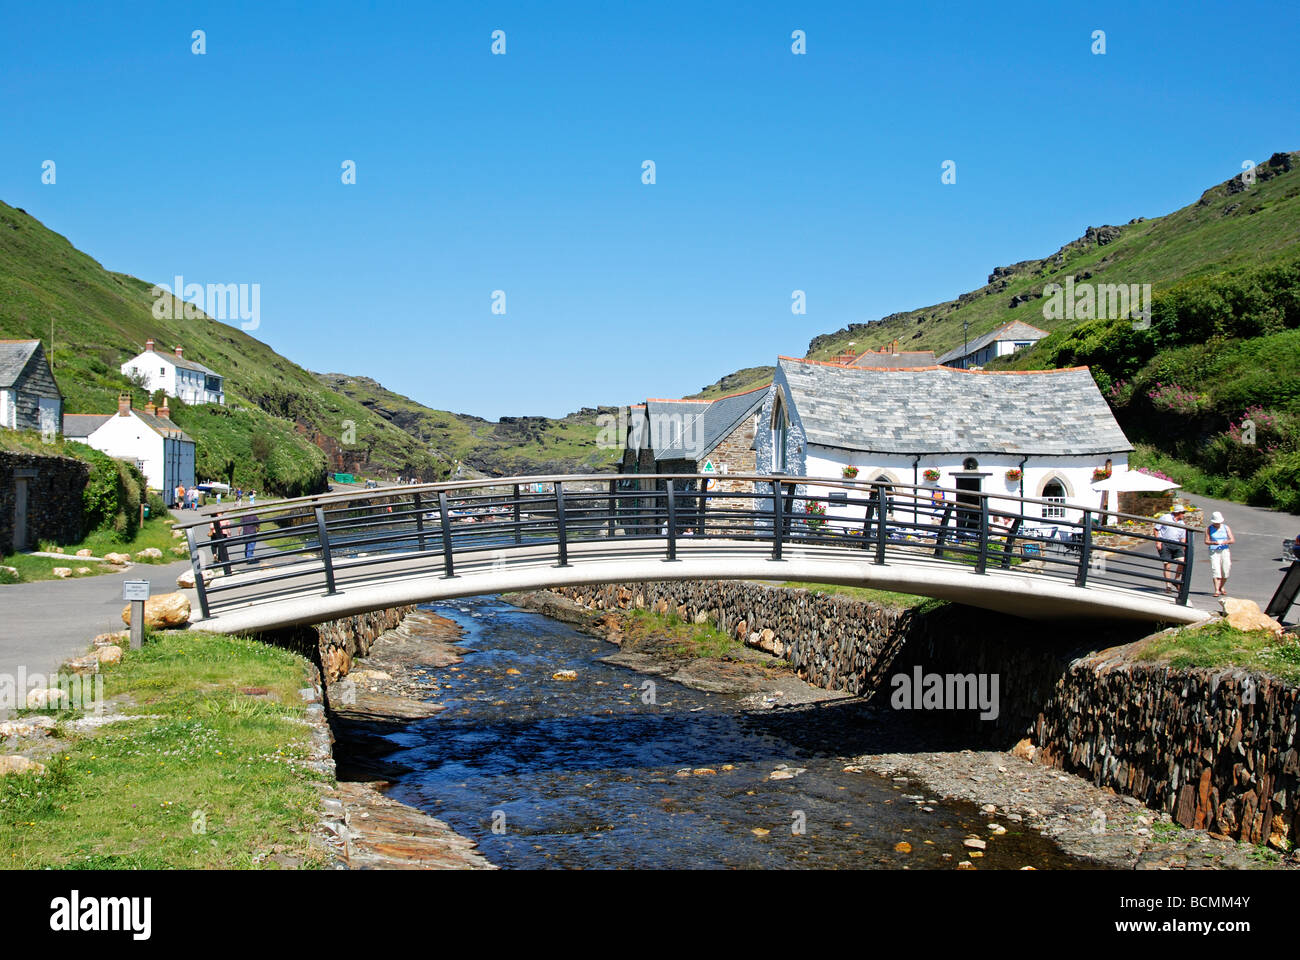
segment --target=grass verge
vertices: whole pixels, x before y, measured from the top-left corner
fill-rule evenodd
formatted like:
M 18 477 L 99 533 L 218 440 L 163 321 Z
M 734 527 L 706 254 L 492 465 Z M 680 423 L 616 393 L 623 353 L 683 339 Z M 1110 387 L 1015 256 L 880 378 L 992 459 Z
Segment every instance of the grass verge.
M 1268 631 L 1243 632 L 1232 627 L 1225 620 L 1219 619 L 1204 625 L 1187 627 L 1159 637 L 1136 654 L 1139 660 L 1168 660 L 1171 666 L 1178 668 L 1203 667 L 1236 667 L 1270 674 L 1290 683 L 1300 683 L 1300 643 L 1293 637 L 1276 637 Z
M 928 602 L 930 598 L 910 594 L 870 588 L 793 581 L 782 584 L 783 588 L 804 589 L 814 593 L 843 596 L 857 600 L 893 607 L 912 608 Z
M 149 517 L 131 542 L 122 543 L 112 531 L 100 530 L 90 533 L 81 542 L 61 546 L 64 556 L 60 558 L 37 557 L 22 553 L 14 553 L 0 558 L 0 565 L 15 568 L 17 575 L 0 570 L 0 584 L 27 582 L 56 579 L 52 571 L 56 567 L 70 567 L 73 571 L 72 578 L 115 572 L 118 568 L 89 561 L 74 556 L 79 549 L 90 549 L 94 556 L 101 557 L 110 552 L 129 553 L 135 563 L 165 564 L 188 558 L 188 549 L 183 557 L 173 552 L 173 548 L 184 544 L 185 540 L 173 538 L 166 517 Z M 136 554 L 149 548 L 157 548 L 162 554 L 161 559 L 136 558 Z M 56 552 L 54 541 L 42 541 L 38 549 L 43 552 Z M 79 574 L 75 571 L 80 567 L 88 567 L 91 573 Z
M 140 651 L 127 651 L 121 665 L 105 668 L 105 695 L 133 718 L 86 733 L 73 733 L 63 721 L 55 729 L 55 742 L 37 740 L 29 755 L 48 766 L 46 774 L 0 776 L 0 866 L 27 869 L 187 869 L 276 867 L 276 856 L 307 866 L 320 865 L 308 842 L 319 802 L 317 786 L 323 776 L 307 767 L 309 741 L 299 689 L 307 684 L 308 665 L 300 656 L 242 637 L 181 632 L 157 634 Z

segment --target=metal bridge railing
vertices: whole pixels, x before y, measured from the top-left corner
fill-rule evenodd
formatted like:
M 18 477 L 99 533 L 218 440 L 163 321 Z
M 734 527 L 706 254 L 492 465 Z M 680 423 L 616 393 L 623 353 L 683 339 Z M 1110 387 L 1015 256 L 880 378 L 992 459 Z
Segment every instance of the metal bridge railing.
M 710 541 L 741 542 L 777 561 L 804 547 L 831 547 L 864 553 L 877 565 L 901 558 L 968 564 L 976 574 L 1006 569 L 1067 580 L 1080 587 L 1100 585 L 1172 593 L 1170 603 L 1187 604 L 1197 528 L 1168 523 L 1183 533 L 1183 558 L 1170 562 L 1174 575 L 1168 579 L 1156 548 L 1168 543 L 1149 532 L 1153 520 L 1099 508 L 999 493 L 821 478 L 732 474 L 720 490 L 718 477 L 701 475 L 549 476 L 432 484 L 298 498 L 246 509 L 227 509 L 205 521 L 176 525 L 186 531 L 201 615 L 206 619 L 225 604 L 274 597 L 291 580 L 299 591 L 305 577 L 328 595 L 339 592 L 340 567 L 352 578 L 366 567 L 402 559 L 417 562 L 433 576 L 455 577 L 458 563 L 490 551 L 504 562 L 511 547 L 551 548 L 558 566 L 569 566 L 572 545 L 600 540 L 629 547 L 639 541 L 660 541 L 664 560 L 677 560 L 679 551 Z M 1065 516 L 1044 518 L 1045 508 Z

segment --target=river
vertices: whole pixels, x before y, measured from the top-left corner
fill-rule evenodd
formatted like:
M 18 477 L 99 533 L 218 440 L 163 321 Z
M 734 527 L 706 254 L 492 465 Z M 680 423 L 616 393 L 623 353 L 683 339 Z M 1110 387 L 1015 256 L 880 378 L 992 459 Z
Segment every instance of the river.
M 971 804 L 935 801 L 916 785 L 843 769 L 843 709 L 753 709 L 737 695 L 697 691 L 661 678 L 653 679 L 601 661 L 616 648 L 557 621 L 515 608 L 496 597 L 478 597 L 429 607 L 460 625 L 467 654 L 460 665 L 430 669 L 443 712 L 391 734 L 392 760 L 409 769 L 391 788 L 392 797 L 434 815 L 477 843 L 489 860 L 504 868 L 955 868 L 964 860 L 981 869 L 1081 867 L 1036 831 L 1003 821 L 1004 835 L 989 827 L 996 819 Z M 982 858 L 963 845 L 969 836 L 986 841 Z M 573 671 L 575 680 L 554 679 L 559 671 Z

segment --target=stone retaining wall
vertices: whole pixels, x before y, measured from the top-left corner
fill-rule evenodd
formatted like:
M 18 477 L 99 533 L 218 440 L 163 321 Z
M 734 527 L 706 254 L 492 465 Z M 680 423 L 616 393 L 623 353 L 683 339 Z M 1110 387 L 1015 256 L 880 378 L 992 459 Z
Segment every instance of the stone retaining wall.
M 918 722 L 933 720 L 969 735 L 970 742 L 1015 751 L 1033 760 L 1078 774 L 1169 813 L 1183 826 L 1209 829 L 1239 839 L 1282 846 L 1300 837 L 1300 758 L 1297 754 L 1300 694 L 1296 687 L 1238 670 L 1182 669 L 1133 660 L 1126 645 L 1140 639 L 1145 627 L 1029 622 L 951 604 L 925 612 L 901 611 L 846 597 L 739 581 L 626 584 L 565 588 L 553 591 L 592 609 L 649 609 L 697 622 L 709 621 L 747 644 L 785 658 L 801 677 L 817 686 L 864 695 L 879 690 L 885 704 L 891 691 L 889 678 L 919 666 L 927 673 L 996 674 L 999 681 L 999 715 L 983 722 L 975 711 L 917 713 Z
M 83 492 L 89 476 L 88 464 L 73 458 L 0 451 L 0 554 L 13 552 L 16 484 L 14 478 L 25 476 L 27 489 L 26 530 L 26 549 L 35 549 L 39 540 L 46 539 L 61 543 L 79 542 L 84 533 Z
M 335 682 L 350 671 L 353 660 L 367 655 L 374 640 L 387 631 L 398 626 L 409 613 L 415 610 L 415 605 L 404 605 L 324 622 L 316 625 L 293 627 L 264 632 L 258 635 L 263 641 L 299 652 L 318 664 L 327 684 Z

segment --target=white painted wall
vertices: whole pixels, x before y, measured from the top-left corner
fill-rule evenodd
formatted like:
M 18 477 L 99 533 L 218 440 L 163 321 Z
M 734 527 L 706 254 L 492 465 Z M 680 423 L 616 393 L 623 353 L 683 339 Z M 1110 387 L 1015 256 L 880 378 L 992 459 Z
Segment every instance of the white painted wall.
M 121 366 L 121 372 L 125 375 L 139 374 L 143 376 L 148 390 L 152 391 L 162 389 L 168 396 L 178 397 L 187 404 L 224 403 L 224 391 L 209 391 L 206 387 L 206 374 L 176 366 L 172 355 L 156 351 L 146 351 Z
M 1105 465 L 1106 455 L 1062 457 L 1030 457 L 1023 467 L 1023 495 L 1020 482 L 1009 482 L 1005 476 L 1007 470 L 1020 467 L 1023 457 L 1016 455 L 974 455 L 978 463 L 978 472 L 991 474 L 982 478 L 981 491 L 991 494 L 990 509 L 1019 515 L 1021 503 L 999 498 L 997 494 L 1041 498 L 1046 484 L 1054 478 L 1063 482 L 1067 503 L 1094 508 L 1101 507 L 1101 494 L 1091 489 L 1093 471 Z M 807 491 L 815 495 L 828 495 L 834 488 L 816 484 L 811 478 L 842 479 L 843 466 L 853 465 L 859 468 L 857 482 L 869 483 L 884 475 L 894 482 L 952 489 L 958 486 L 954 474 L 962 472 L 966 455 L 921 456 L 913 480 L 913 456 L 866 454 L 809 443 L 802 472 L 808 477 Z M 827 517 L 860 522 L 865 518 L 865 506 L 828 507 Z M 1051 509 L 1039 504 L 1027 504 L 1025 516 L 1050 522 L 1054 518 L 1043 515 Z M 1127 463 L 1127 453 L 1110 454 L 1112 469 L 1123 470 Z M 1062 519 L 1079 522 L 1083 511 L 1076 509 L 1064 509 Z M 932 484 L 924 478 L 926 469 L 937 469 L 941 476 Z M 1108 507 L 1115 509 L 1114 495 Z M 895 512 L 906 511 L 896 504 Z
M 10 389 L 0 390 L 0 426 L 11 429 L 15 427 L 16 420 L 15 391 Z
M 172 505 L 174 500 L 173 492 L 178 482 L 182 483 L 187 489 L 195 483 L 195 444 L 175 438 L 165 438 L 136 416 L 133 412 L 127 416 L 114 415 L 87 438 L 88 445 L 113 457 L 139 462 L 149 487 L 161 492 L 168 505 Z

